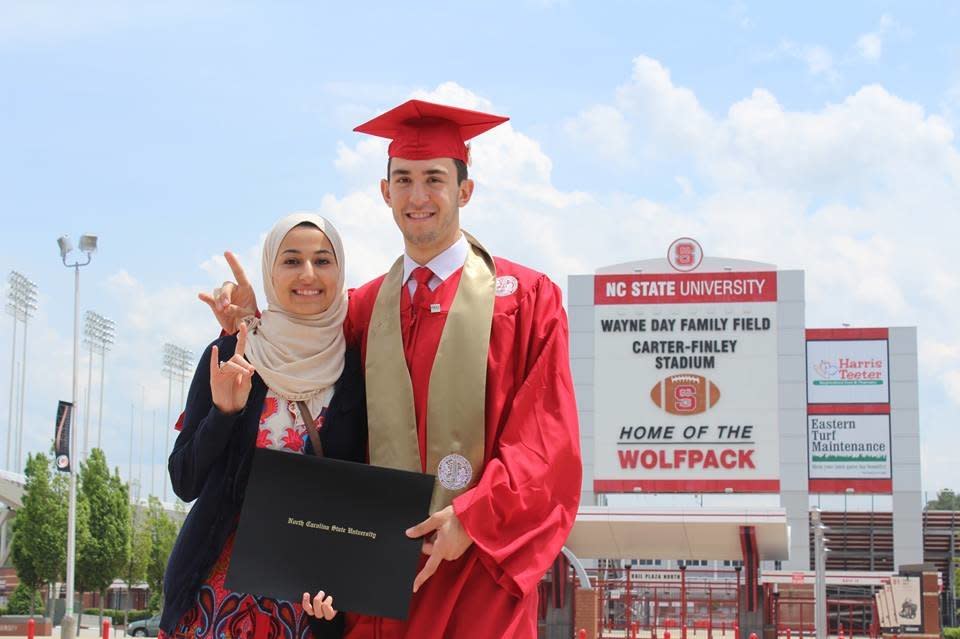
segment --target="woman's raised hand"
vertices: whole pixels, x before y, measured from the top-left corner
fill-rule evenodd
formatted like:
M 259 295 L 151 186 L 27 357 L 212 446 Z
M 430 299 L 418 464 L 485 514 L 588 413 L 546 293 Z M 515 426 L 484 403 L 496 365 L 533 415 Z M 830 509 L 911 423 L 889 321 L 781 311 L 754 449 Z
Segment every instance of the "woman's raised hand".
M 257 313 L 257 308 L 255 292 L 235 254 L 227 251 L 224 256 L 236 280 L 236 283 L 227 281 L 210 293 L 200 292 L 197 297 L 209 306 L 224 331 L 229 334 L 236 332 L 243 319 Z
M 219 361 L 219 350 L 215 344 L 212 348 L 210 363 L 210 383 L 213 403 L 221 412 L 229 414 L 236 413 L 242 410 L 246 404 L 252 385 L 252 379 L 255 369 L 244 357 L 247 338 L 247 326 L 241 322 L 235 353 L 229 360 L 223 362 Z
M 337 613 L 333 606 L 333 596 L 325 596 L 325 592 L 321 590 L 317 594 L 312 600 L 308 592 L 303 592 L 302 605 L 305 613 L 311 616 L 324 619 L 329 621 L 333 619 Z

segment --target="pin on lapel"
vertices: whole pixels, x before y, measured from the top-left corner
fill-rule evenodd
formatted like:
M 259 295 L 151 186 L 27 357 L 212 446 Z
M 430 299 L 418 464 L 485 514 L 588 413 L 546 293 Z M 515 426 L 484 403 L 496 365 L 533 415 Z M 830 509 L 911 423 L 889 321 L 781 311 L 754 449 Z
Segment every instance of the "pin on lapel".
M 434 303 L 430 305 L 430 309 L 431 313 L 438 313 L 442 311 L 441 305 L 437 303 Z

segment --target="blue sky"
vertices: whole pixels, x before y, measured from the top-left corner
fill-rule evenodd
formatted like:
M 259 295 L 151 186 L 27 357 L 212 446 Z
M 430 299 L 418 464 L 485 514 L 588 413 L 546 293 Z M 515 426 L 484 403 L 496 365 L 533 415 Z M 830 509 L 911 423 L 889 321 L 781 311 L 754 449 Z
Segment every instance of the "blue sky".
M 0 272 L 17 269 L 38 283 L 42 302 L 31 328 L 26 448 L 45 448 L 56 400 L 69 396 L 72 278 L 59 262 L 54 239 L 61 234 L 99 233 L 102 249 L 83 273 L 83 305 L 118 321 L 118 346 L 107 360 L 107 458 L 126 472 L 129 413 L 144 386 L 147 423 L 166 416 L 166 385 L 160 376 L 160 344 L 171 340 L 199 352 L 216 330 L 194 294 L 224 279 L 221 250 L 232 247 L 254 269 L 260 238 L 276 217 L 297 210 L 317 210 L 332 217 L 346 236 L 349 278 L 354 285 L 382 271 L 399 249 L 399 238 L 374 188 L 384 166 L 384 144 L 352 134 L 351 127 L 413 95 L 509 114 L 512 123 L 473 145 L 478 194 L 463 221 L 497 252 L 545 271 L 563 285 L 567 275 L 622 261 L 661 255 L 672 237 L 694 234 L 709 254 L 758 260 L 807 271 L 808 325 L 918 325 L 920 335 L 924 489 L 931 492 L 950 483 L 960 391 L 960 292 L 954 255 L 960 203 L 960 159 L 956 139 L 960 118 L 960 6 L 955 3 L 577 2 L 528 0 L 502 3 L 5 2 L 0 7 L 0 211 L 8 231 L 1 236 Z M 0 321 L 0 393 L 9 389 L 10 318 Z M 158 451 L 154 468 L 159 483 L 162 454 Z

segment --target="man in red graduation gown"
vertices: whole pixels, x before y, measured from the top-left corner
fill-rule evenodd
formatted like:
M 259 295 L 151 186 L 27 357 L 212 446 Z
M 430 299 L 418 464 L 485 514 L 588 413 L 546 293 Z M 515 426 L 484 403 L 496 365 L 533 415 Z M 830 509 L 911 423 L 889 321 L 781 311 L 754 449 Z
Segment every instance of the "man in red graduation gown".
M 459 210 L 470 201 L 475 184 L 467 176 L 467 140 L 507 120 L 501 117 L 411 99 L 355 130 L 390 138 L 388 172 L 380 190 L 404 238 L 405 251 L 388 273 L 352 292 L 345 331 L 349 342 L 362 346 L 367 384 L 371 464 L 429 472 L 438 476 L 429 519 L 407 531 L 411 537 L 424 537 L 424 557 L 415 582 L 410 614 L 407 621 L 348 615 L 346 636 L 351 639 L 382 638 L 536 638 L 538 583 L 561 549 L 576 518 L 581 482 L 578 423 L 568 356 L 568 328 L 559 288 L 543 274 L 490 254 L 460 227 Z
M 349 341 L 360 342 L 366 363 L 371 463 L 415 468 L 439 475 L 431 519 L 408 532 L 412 536 L 429 536 L 424 551 L 427 558 L 417 579 L 410 617 L 405 623 L 386 619 L 348 619 L 348 637 L 536 637 L 537 585 L 565 541 L 576 516 L 581 480 L 577 416 L 569 365 L 567 323 L 559 288 L 543 274 L 501 258 L 491 258 L 478 242 L 461 231 L 458 211 L 470 201 L 475 184 L 466 176 L 467 140 L 507 120 L 500 117 L 412 100 L 358 127 L 357 131 L 390 138 L 388 175 L 381 183 L 382 195 L 404 237 L 405 253 L 388 273 L 353 292 L 346 329 Z M 405 412 L 402 388 L 408 378 L 413 410 Z M 416 424 L 416 441 L 408 434 L 411 418 Z M 401 451 L 409 439 L 416 450 Z

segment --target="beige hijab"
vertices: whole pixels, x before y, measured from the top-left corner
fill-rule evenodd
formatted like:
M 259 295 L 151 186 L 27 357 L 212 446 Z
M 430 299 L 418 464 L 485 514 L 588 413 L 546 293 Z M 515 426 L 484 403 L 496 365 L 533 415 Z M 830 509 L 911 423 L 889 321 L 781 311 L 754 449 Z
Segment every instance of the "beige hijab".
M 268 387 L 279 396 L 290 401 L 307 401 L 312 405 L 314 399 L 329 398 L 329 391 L 342 373 L 346 346 L 343 331 L 348 305 L 345 283 L 345 260 L 340 236 L 332 224 L 322 216 L 306 213 L 297 213 L 285 217 L 277 222 L 265 240 L 262 258 L 263 283 L 268 306 L 259 319 L 251 323 L 246 355 Z M 272 271 L 283 240 L 289 231 L 301 223 L 310 223 L 319 229 L 329 238 L 340 270 L 332 303 L 326 311 L 315 315 L 299 315 L 288 312 L 280 307 L 272 279 Z M 314 412 L 315 406 L 309 408 Z

